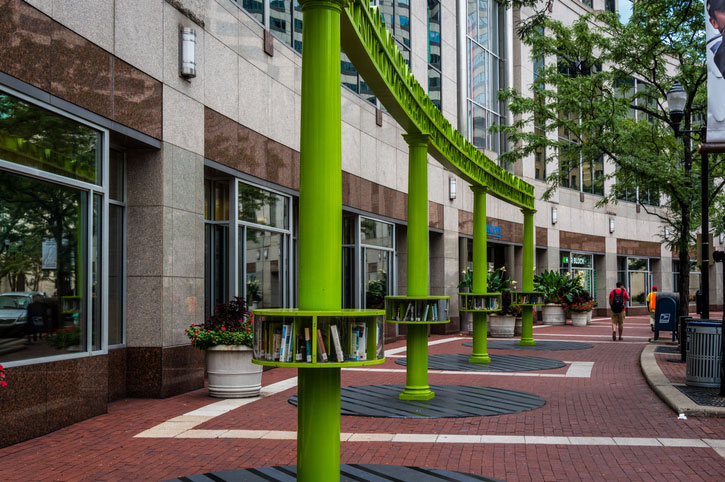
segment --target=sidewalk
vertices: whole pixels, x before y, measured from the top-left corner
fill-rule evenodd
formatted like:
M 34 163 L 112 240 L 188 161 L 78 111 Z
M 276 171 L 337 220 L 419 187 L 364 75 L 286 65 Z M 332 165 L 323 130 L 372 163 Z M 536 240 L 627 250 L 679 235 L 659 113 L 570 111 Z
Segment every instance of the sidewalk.
M 650 334 L 647 316 L 627 318 L 623 341 L 611 341 L 611 326 L 606 319 L 596 319 L 587 327 L 535 325 L 534 335 L 537 340 L 581 341 L 593 345 L 591 349 L 564 351 L 495 350 L 491 353 L 552 358 L 568 362 L 564 368 L 535 372 L 503 373 L 462 372 L 453 374 L 430 371 L 429 383 L 497 387 L 528 392 L 544 398 L 547 403 L 540 409 L 510 415 L 448 419 L 387 419 L 343 416 L 342 421 L 341 463 L 412 465 L 460 471 L 510 481 L 646 480 L 725 481 L 725 418 L 693 417 L 681 421 L 648 385 L 639 364 Z M 232 469 L 296 464 L 296 408 L 286 401 L 296 392 L 296 370 L 280 368 L 264 372 L 264 395 L 258 399 L 222 401 L 208 397 L 204 389 L 164 400 L 129 399 L 110 404 L 109 413 L 41 437 L 0 450 L 0 481 L 50 480 L 157 480 Z M 405 356 L 404 341 L 387 346 L 388 359 L 383 366 L 342 371 L 342 385 L 404 384 L 405 368 L 394 363 L 398 356 Z M 471 339 L 460 336 L 432 336 L 429 353 L 471 353 L 462 343 Z

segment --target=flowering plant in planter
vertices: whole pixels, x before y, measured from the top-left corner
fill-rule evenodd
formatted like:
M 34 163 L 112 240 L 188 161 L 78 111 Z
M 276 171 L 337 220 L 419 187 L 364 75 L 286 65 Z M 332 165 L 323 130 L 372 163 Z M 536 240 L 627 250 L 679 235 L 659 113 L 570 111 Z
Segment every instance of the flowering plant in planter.
M 571 302 L 566 304 L 566 308 L 571 312 L 586 312 L 591 311 L 596 303 L 592 298 L 590 294 L 585 290 L 583 290 L 572 296 Z
M 0 365 L 0 387 L 5 387 L 7 386 L 7 382 L 5 380 L 5 376 L 4 369 L 2 365 Z
M 216 304 L 215 314 L 202 324 L 192 324 L 185 332 L 191 341 L 192 345 L 200 349 L 205 349 L 218 345 L 245 345 L 251 347 L 253 343 L 253 318 L 252 313 L 248 311 L 246 303 L 243 298 L 236 297 L 227 303 Z

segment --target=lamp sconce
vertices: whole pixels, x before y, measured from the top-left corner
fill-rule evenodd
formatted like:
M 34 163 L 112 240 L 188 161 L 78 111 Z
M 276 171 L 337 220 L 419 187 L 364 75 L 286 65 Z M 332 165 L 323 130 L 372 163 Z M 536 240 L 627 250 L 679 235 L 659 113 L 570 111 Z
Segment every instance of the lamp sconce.
M 725 240 L 725 233 L 720 233 L 719 236 L 719 243 L 722 245 Z
M 553 206 L 551 209 L 551 220 L 552 224 L 556 224 L 558 221 L 558 211 L 557 207 Z
M 665 227 L 664 229 L 664 233 L 665 239 L 668 239 L 670 236 L 670 231 L 669 227 Z
M 264 249 L 264 259 L 268 259 L 268 249 Z
M 615 231 L 615 222 L 614 218 L 609 218 L 609 232 L 612 233 Z
M 196 48 L 196 32 L 194 29 L 187 27 L 179 26 L 179 75 L 186 80 L 196 77 L 195 46 Z
M 456 188 L 457 190 L 456 182 L 456 178 L 450 176 L 449 181 L 449 199 L 452 200 L 456 199 L 456 193 L 457 195 Z

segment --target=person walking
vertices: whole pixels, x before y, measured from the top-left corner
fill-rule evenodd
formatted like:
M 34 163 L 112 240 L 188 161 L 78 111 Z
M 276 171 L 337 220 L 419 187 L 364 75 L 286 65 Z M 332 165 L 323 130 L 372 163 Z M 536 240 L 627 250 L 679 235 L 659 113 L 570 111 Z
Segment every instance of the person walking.
M 621 282 L 616 282 L 616 288 L 609 293 L 609 302 L 612 313 L 611 317 L 612 323 L 612 337 L 613 341 L 617 341 L 617 333 L 621 342 L 622 339 L 623 325 L 626 313 L 626 303 L 630 298 L 626 291 L 622 286 Z
M 652 290 L 647 296 L 646 301 L 649 310 L 650 316 L 650 322 L 651 330 L 654 331 L 654 327 L 656 306 L 656 298 L 658 287 L 655 285 L 653 285 Z

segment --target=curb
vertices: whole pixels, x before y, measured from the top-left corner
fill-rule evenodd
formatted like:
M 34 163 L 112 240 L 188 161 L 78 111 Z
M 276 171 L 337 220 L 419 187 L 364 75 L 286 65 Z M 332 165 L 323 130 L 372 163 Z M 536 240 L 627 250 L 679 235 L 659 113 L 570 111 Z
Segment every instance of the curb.
M 656 394 L 670 407 L 678 414 L 684 414 L 689 416 L 712 417 L 725 417 L 725 407 L 713 407 L 700 405 L 696 403 L 677 389 L 675 385 L 663 374 L 657 363 L 655 356 L 656 344 L 646 345 L 640 356 L 640 363 L 642 372 L 647 382 Z

